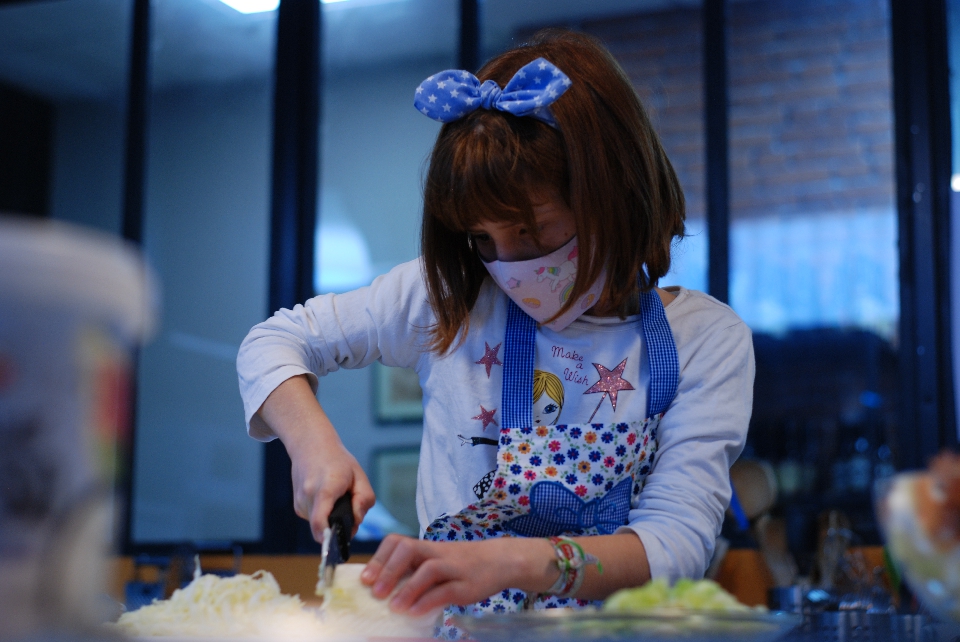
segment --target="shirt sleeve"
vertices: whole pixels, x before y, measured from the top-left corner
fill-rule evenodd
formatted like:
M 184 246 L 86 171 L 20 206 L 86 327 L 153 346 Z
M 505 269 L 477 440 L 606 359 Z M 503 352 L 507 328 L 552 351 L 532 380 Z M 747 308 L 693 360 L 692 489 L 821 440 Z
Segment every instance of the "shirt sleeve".
M 416 367 L 429 338 L 428 333 L 434 322 L 427 300 L 418 259 L 398 266 L 386 274 L 376 278 L 371 285 L 348 293 L 319 295 L 290 310 L 282 309 L 265 321 L 253 327 L 241 344 L 237 359 L 239 383 L 249 436 L 262 441 L 268 441 L 277 437 L 256 412 L 270 394 L 280 383 L 291 377 L 305 373 L 316 393 L 318 378 L 341 368 L 360 368 L 379 360 L 389 366 Z
M 681 373 L 676 397 L 662 418 L 659 429 L 659 445 L 655 463 L 642 490 L 637 508 L 631 511 L 629 524 L 620 530 L 638 534 L 646 550 L 652 577 L 674 581 L 681 577 L 702 578 L 709 563 L 731 495 L 729 469 L 744 447 L 751 413 L 755 367 L 751 331 L 724 305 L 726 313 L 710 327 L 685 327 L 678 333 L 686 336 L 678 344 Z

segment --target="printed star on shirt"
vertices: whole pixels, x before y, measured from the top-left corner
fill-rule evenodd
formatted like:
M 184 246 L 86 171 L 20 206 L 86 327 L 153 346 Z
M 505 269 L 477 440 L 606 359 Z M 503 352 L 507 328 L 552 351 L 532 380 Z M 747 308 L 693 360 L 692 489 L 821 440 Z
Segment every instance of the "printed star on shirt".
M 428 99 L 431 104 L 436 102 L 437 98 L 435 95 L 430 95 Z
M 545 69 L 547 66 L 547 64 L 546 63 L 541 61 L 538 67 L 541 71 Z
M 446 81 L 441 81 L 437 83 L 437 87 L 440 89 L 444 89 L 446 85 Z
M 518 280 L 513 277 L 511 277 L 506 283 L 509 289 L 515 289 L 515 288 L 520 286 L 522 282 Z
M 489 344 L 485 341 L 485 353 L 483 357 L 475 363 L 484 365 L 486 369 L 486 373 L 489 380 L 492 365 L 503 365 L 501 361 L 498 358 L 497 354 L 502 344 L 497 344 L 494 348 L 490 348 Z
M 628 358 L 626 358 L 611 371 L 602 365 L 597 363 L 593 364 L 601 378 L 582 394 L 598 393 L 602 392 L 605 397 L 608 393 L 613 409 L 616 410 L 617 398 L 618 392 L 622 390 L 632 390 L 636 389 L 629 382 L 621 378 Z M 600 399 L 602 404 L 603 398 Z
M 496 409 L 487 410 L 481 405 L 480 407 L 481 411 L 479 415 L 471 418 L 474 420 L 480 420 L 483 424 L 483 430 L 485 431 L 489 424 L 500 427 L 494 418 L 494 414 L 496 413 Z

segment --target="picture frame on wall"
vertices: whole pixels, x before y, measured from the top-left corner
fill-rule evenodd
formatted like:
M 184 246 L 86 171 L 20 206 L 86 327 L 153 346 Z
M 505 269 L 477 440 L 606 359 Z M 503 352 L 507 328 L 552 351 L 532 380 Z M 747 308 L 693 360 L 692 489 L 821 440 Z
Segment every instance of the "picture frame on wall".
M 419 533 L 419 523 L 417 515 L 416 502 L 417 475 L 420 449 L 417 445 L 378 448 L 372 455 L 373 466 L 371 480 L 377 499 L 393 517 L 407 527 L 411 533 Z
M 375 418 L 379 423 L 394 423 L 423 422 L 423 394 L 416 371 L 410 368 L 385 367 L 382 363 L 376 362 L 373 366 L 374 383 L 373 387 Z

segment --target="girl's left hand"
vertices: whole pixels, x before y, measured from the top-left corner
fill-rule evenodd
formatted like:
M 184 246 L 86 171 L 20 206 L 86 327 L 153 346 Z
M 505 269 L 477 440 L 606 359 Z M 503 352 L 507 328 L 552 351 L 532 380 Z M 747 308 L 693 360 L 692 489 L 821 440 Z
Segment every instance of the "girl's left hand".
M 390 534 L 381 544 L 361 575 L 361 580 L 371 587 L 375 598 L 384 599 L 396 590 L 389 603 L 391 610 L 418 616 L 451 604 L 466 605 L 485 599 L 506 588 L 516 588 L 528 591 L 543 591 L 550 587 L 559 574 L 551 545 L 546 539 L 508 537 L 474 542 L 431 542 Z

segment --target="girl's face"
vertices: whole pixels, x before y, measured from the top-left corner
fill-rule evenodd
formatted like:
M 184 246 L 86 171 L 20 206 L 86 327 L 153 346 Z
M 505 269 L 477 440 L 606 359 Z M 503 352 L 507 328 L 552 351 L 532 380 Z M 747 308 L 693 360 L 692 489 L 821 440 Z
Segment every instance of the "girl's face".
M 576 234 L 576 223 L 574 213 L 554 190 L 540 190 L 530 194 L 536 223 L 536 234 L 542 251 L 534 240 L 534 232 L 524 223 L 495 222 L 491 221 L 480 222 L 470 228 L 469 235 L 474 247 L 482 260 L 489 263 L 496 260 L 510 262 L 534 259 L 554 251 L 563 246 Z
M 553 425 L 557 421 L 561 408 L 559 404 L 544 392 L 533 404 L 534 426 L 546 425 Z

